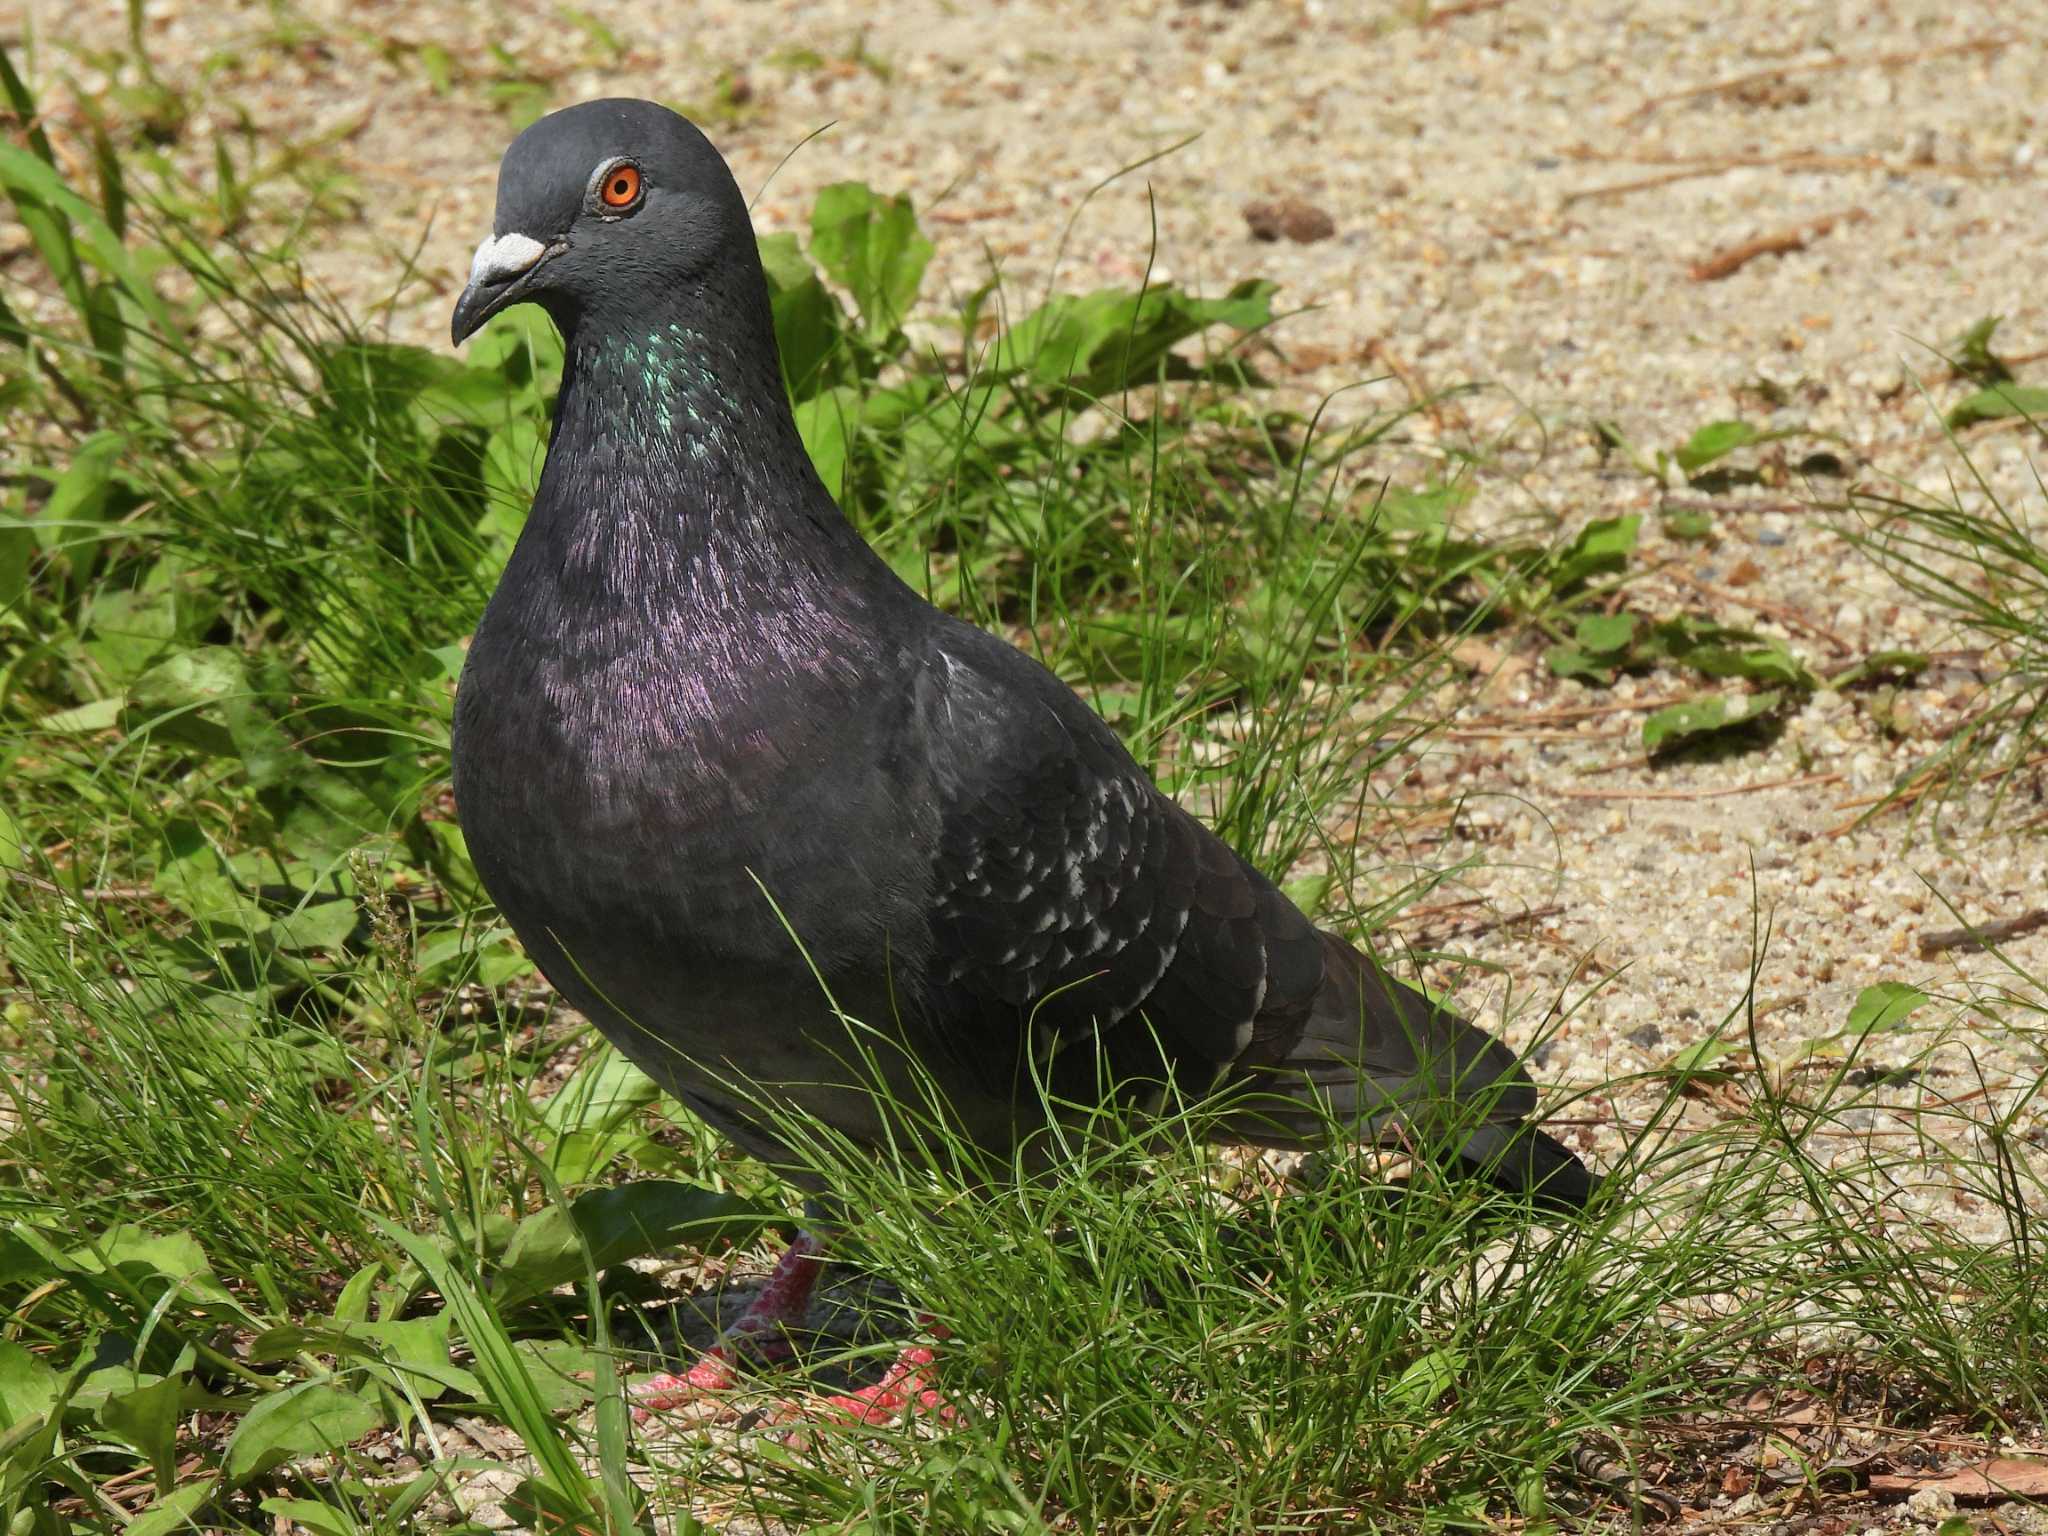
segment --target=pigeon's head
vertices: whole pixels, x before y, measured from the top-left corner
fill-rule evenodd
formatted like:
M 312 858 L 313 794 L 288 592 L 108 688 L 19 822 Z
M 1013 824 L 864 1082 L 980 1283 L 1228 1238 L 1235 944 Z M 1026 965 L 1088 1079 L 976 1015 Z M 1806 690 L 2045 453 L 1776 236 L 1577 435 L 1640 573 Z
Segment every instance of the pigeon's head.
M 752 251 L 753 237 L 745 203 L 720 154 L 692 123 L 656 102 L 608 98 L 580 104 L 543 117 L 514 139 L 501 163 L 493 234 L 479 245 L 452 320 L 452 337 L 458 345 L 495 313 L 519 302 L 542 304 L 566 332 L 587 313 L 614 311 L 624 318 L 644 313 L 665 294 L 735 251 Z

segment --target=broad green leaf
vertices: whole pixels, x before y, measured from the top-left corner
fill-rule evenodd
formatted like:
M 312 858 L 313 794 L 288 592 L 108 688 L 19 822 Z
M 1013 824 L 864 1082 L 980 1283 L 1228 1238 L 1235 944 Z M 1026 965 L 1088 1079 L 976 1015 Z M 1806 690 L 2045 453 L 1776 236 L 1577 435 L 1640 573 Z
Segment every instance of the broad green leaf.
M 55 734 L 88 734 L 111 728 L 119 722 L 124 702 L 119 697 L 94 701 L 49 713 L 36 722 L 38 730 Z
M 1670 1075 L 1703 1076 L 1714 1078 L 1726 1078 L 1726 1072 L 1713 1070 L 1714 1064 L 1733 1054 L 1738 1048 L 1726 1039 L 1714 1038 L 1696 1043 L 1677 1052 L 1667 1062 L 1663 1070 Z
M 1859 994 L 1849 1013 L 1846 1030 L 1850 1035 L 1861 1036 L 1900 1028 L 1911 1015 L 1930 1001 L 1929 995 L 1907 983 L 1887 981 L 1866 987 Z
M 230 1297 L 217 1281 L 200 1243 L 188 1232 L 152 1233 L 137 1225 L 125 1223 L 108 1229 L 98 1239 L 70 1251 L 65 1260 L 82 1273 L 120 1272 L 139 1287 L 146 1281 L 162 1281 L 179 1286 L 184 1295 L 200 1301 L 228 1303 Z
M 1713 532 L 1713 520 L 1711 514 L 1697 508 L 1675 508 L 1662 512 L 1662 524 L 1667 536 L 1680 541 L 1696 541 L 1707 537 Z
M 1808 691 L 1819 686 L 1819 679 L 1781 642 L 1772 641 L 1750 646 L 1699 645 L 1688 649 L 1677 659 L 1709 676 L 1739 678 L 1776 684 L 1793 690 Z
M 90 633 L 81 646 L 107 677 L 116 684 L 127 685 L 164 659 L 166 652 L 176 648 L 180 629 L 180 593 L 161 585 L 153 588 L 102 588 L 91 596 L 84 621 Z
M 340 1506 L 302 1498 L 275 1496 L 260 1501 L 259 1509 L 282 1522 L 275 1528 L 297 1530 L 301 1528 L 318 1536 L 363 1536 L 365 1529 L 350 1511 Z
M 110 1436 L 136 1450 L 151 1465 L 159 1492 L 168 1492 L 175 1481 L 178 1461 L 176 1443 L 181 1414 L 180 1399 L 185 1383 L 177 1377 L 165 1376 L 112 1394 L 99 1406 L 96 1417 L 101 1428 Z
M 216 1491 L 218 1477 L 209 1473 L 199 1481 L 185 1485 L 161 1497 L 122 1529 L 122 1536 L 190 1536 L 195 1530 L 204 1529 L 197 1519 Z
M 640 1109 L 658 1099 L 659 1091 L 651 1079 L 609 1045 L 601 1045 L 547 1103 L 541 1120 L 556 1136 L 546 1152 L 550 1168 L 561 1183 L 571 1185 L 587 1182 L 603 1167 L 643 1137 L 634 1122 Z
M 1846 689 L 1873 677 L 1888 675 L 1904 680 L 1916 677 L 1931 664 L 1931 658 L 1925 653 L 1907 650 L 1880 650 L 1834 674 L 1827 679 L 1827 686 L 1837 690 Z
M 246 694 L 249 688 L 246 661 L 240 652 L 224 646 L 203 646 L 184 652 L 145 674 L 130 691 L 130 702 L 140 706 L 170 708 L 216 702 Z
M 1553 561 L 1550 578 L 1553 586 L 1562 591 L 1577 586 L 1592 576 L 1621 569 L 1636 545 L 1641 519 L 1637 513 L 1593 521 L 1579 533 Z
M 1699 736 L 1750 725 L 1778 709 L 1783 695 L 1774 689 L 1745 695 L 1717 696 L 1669 706 L 1648 716 L 1642 725 L 1642 741 L 1649 752 Z
M 607 1042 L 597 1047 L 546 1103 L 541 1114 L 542 1123 L 557 1133 L 608 1128 L 657 1098 L 660 1090 L 648 1076 Z
M 1979 318 L 1950 344 L 1961 371 L 1990 382 L 2000 382 L 2010 378 L 2007 366 L 1992 350 L 1992 341 L 2004 317 L 2000 315 L 1988 315 Z
M 0 803 L 0 870 L 19 869 L 26 868 L 29 856 L 30 838 L 25 828 L 4 803 Z
M 520 1339 L 514 1346 L 526 1364 L 531 1383 L 552 1414 L 573 1412 L 591 1399 L 597 1360 L 595 1351 L 585 1342 L 571 1339 Z
M 1068 386 L 1091 398 L 1107 398 L 1131 386 L 1150 384 L 1173 346 L 1219 323 L 1246 331 L 1270 322 L 1271 282 L 1245 282 L 1237 286 L 1222 300 L 1196 300 L 1169 286 L 1141 292 L 1105 288 L 1085 295 L 1057 295 L 1011 330 L 996 349 L 998 369 L 1025 368 L 1038 383 L 1049 387 Z
M 935 247 L 921 234 L 908 196 L 883 199 L 864 184 L 844 181 L 821 190 L 813 207 L 811 254 L 854 298 L 866 336 L 878 342 L 898 330 L 914 303 Z
M 334 1319 L 268 1328 L 249 1343 L 249 1358 L 256 1363 L 280 1363 L 301 1355 L 327 1355 L 343 1361 L 390 1368 L 378 1371 L 380 1378 L 400 1379 L 424 1400 L 433 1401 L 451 1387 L 475 1397 L 481 1389 L 471 1373 L 451 1363 L 448 1342 L 451 1320 L 446 1311 L 429 1316 L 397 1320 L 344 1322 Z
M 564 358 L 562 341 L 551 320 L 533 306 L 518 306 L 494 316 L 479 334 L 465 344 L 463 357 L 471 368 L 496 369 L 524 400 L 553 394 L 558 390 Z M 534 394 L 524 392 L 532 385 Z
M 520 1221 L 493 1280 L 494 1298 L 509 1307 L 585 1275 L 584 1244 L 598 1269 L 685 1242 L 701 1247 L 719 1239 L 735 1241 L 750 1237 L 783 1220 L 781 1215 L 752 1201 L 678 1181 L 648 1179 L 621 1186 L 588 1191 L 563 1208 L 553 1205 Z
M 1403 1370 L 1387 1394 L 1389 1406 L 1412 1413 L 1424 1413 L 1436 1404 L 1452 1387 L 1465 1362 L 1463 1352 L 1452 1348 L 1439 1348 L 1426 1353 Z
M 1581 617 L 1577 623 L 1574 636 L 1577 646 L 1592 655 L 1609 656 L 1624 650 L 1633 642 L 1637 621 L 1633 614 L 1620 613 L 1609 615 L 1594 614 Z
M 383 1274 L 384 1266 L 381 1261 L 372 1260 L 361 1267 L 344 1286 L 335 1304 L 333 1316 L 338 1326 L 344 1326 L 367 1320 L 369 1304 L 375 1283 Z
M 1757 441 L 1761 435 L 1758 429 L 1749 423 L 1737 420 L 1722 420 L 1700 427 L 1673 455 L 1675 461 L 1688 476 L 1734 451 Z
M 1452 514 L 1468 502 L 1472 494 L 1470 485 L 1460 483 L 1433 485 L 1420 490 L 1397 487 L 1388 487 L 1374 508 L 1374 517 L 1389 530 L 1418 532 L 1440 532 L 1448 526 Z
M 13 609 L 27 592 L 30 572 L 36 558 L 38 544 L 36 530 L 27 522 L 10 517 L 0 519 L 0 617 Z
M 59 1374 L 38 1356 L 17 1342 L 0 1338 L 0 1429 L 52 1411 L 60 1394 Z
M 239 1485 L 294 1458 L 342 1449 L 376 1430 L 383 1420 L 377 1406 L 325 1378 L 304 1382 L 267 1395 L 250 1408 L 226 1447 L 223 1469 L 231 1482 Z
M 310 904 L 272 918 L 268 931 L 271 939 L 281 948 L 291 950 L 339 950 L 362 918 L 354 901 L 343 899 Z
M 537 491 L 546 451 L 546 438 L 540 422 L 532 416 L 519 416 L 494 429 L 486 443 L 483 466 L 484 483 L 494 506 L 509 506 L 522 523 Z
M 2014 384 L 1999 384 L 1972 394 L 1950 410 L 1947 421 L 1950 428 L 1959 429 L 1981 422 L 2022 415 L 2035 420 L 2048 419 L 2048 386 L 2026 386 Z
M 1320 911 L 1332 885 L 1332 877 L 1328 872 L 1287 881 L 1282 884 L 1282 893 L 1305 915 L 1313 919 Z
M 38 526 L 51 530 L 50 544 L 62 543 L 62 530 L 69 525 L 98 521 L 106 507 L 120 455 L 130 444 L 125 434 L 105 430 L 89 437 L 72 453 L 68 466 L 59 477 L 34 521 Z
M 836 385 L 797 403 L 794 413 L 801 439 L 821 481 L 836 499 L 843 499 L 846 492 L 845 479 L 853 440 L 861 425 L 862 411 L 861 391 L 853 385 Z
M 226 646 L 200 646 L 173 656 L 149 669 L 130 686 L 127 703 L 136 714 L 127 724 L 216 756 L 239 758 L 254 788 L 267 788 L 280 782 L 301 764 L 300 757 L 252 689 L 246 657 Z
M 1583 678 L 1604 687 L 1611 684 L 1615 677 L 1614 659 L 1591 656 L 1577 646 L 1560 644 L 1549 647 L 1545 653 L 1545 660 L 1553 675 L 1562 678 Z
M 794 234 L 782 233 L 761 237 L 759 247 L 771 297 L 771 310 L 785 381 L 794 400 L 802 402 L 821 392 L 833 371 L 828 365 L 845 343 L 846 319 L 838 299 L 827 288 L 802 253 Z

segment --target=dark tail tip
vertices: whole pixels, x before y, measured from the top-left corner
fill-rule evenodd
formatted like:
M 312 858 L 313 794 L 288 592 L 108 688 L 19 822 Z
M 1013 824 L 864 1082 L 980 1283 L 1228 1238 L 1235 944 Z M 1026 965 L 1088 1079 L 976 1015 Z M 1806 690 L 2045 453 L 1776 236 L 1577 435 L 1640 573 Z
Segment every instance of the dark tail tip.
M 1460 1158 L 1489 1182 L 1508 1192 L 1525 1194 L 1541 1206 L 1566 1213 L 1579 1211 L 1591 1202 L 1601 1183 L 1577 1156 L 1549 1134 L 1529 1126 L 1507 1127 L 1487 1126 L 1474 1135 L 1460 1151 Z

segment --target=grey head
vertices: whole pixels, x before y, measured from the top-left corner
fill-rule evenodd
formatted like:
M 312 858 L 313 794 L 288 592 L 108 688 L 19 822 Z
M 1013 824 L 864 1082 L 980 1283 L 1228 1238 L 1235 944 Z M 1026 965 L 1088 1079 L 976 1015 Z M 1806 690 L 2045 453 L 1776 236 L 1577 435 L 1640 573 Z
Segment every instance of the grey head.
M 695 125 L 657 102 L 618 98 L 581 103 L 541 118 L 513 140 L 501 162 L 493 235 L 479 245 L 452 320 L 452 338 L 458 345 L 497 312 L 524 301 L 542 304 L 567 336 L 588 320 L 630 322 L 734 258 L 750 264 L 758 260 L 746 204 L 720 154 Z

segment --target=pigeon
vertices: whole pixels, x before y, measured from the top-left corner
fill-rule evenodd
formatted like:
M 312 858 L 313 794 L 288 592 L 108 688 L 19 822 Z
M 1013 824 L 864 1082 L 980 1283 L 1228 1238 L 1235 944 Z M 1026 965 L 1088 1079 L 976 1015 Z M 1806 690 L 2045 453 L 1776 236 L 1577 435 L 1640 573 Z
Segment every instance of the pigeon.
M 456 345 L 510 305 L 540 304 L 562 333 L 566 364 L 532 512 L 475 632 L 457 689 L 452 766 L 458 817 L 482 884 L 551 984 L 653 1079 L 747 1151 L 785 1165 L 791 1158 L 743 1084 L 763 1085 L 858 1145 L 883 1142 L 886 1102 L 846 1070 L 848 1017 L 885 1031 L 899 1051 L 877 1058 L 891 1093 L 935 1084 L 967 1136 L 1001 1156 L 1045 1142 L 1048 1103 L 1159 1105 L 1163 1094 L 1222 1095 L 1217 1135 L 1287 1147 L 1323 1138 L 1333 1118 L 1363 1139 L 1429 1142 L 1443 1124 L 1463 1124 L 1450 1163 L 1555 1209 L 1582 1207 L 1596 1183 L 1579 1158 L 1534 1124 L 1536 1090 L 1508 1046 L 1401 981 L 1369 953 L 1316 926 L 1267 878 L 1153 783 L 1102 719 L 1069 687 L 1016 646 L 932 606 L 863 541 L 812 468 L 789 405 L 749 208 L 721 155 L 696 125 L 654 102 L 608 98 L 555 111 L 518 135 L 501 162 L 493 233 L 480 244 L 451 321 Z M 820 1250 L 810 1238 L 792 1247 L 761 1303 L 686 1381 L 709 1389 L 730 1382 L 732 1363 L 805 1305 Z M 884 1406 L 924 1391 L 912 1360 Z

